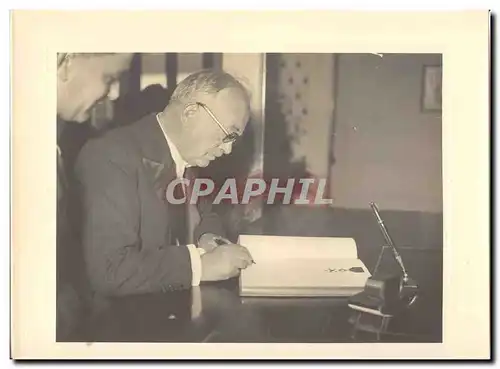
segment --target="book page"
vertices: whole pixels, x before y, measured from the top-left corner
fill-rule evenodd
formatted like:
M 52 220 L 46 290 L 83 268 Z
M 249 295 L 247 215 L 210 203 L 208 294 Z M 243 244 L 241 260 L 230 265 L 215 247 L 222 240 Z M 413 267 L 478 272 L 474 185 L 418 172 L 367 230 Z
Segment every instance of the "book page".
M 358 259 L 355 239 L 349 238 L 319 237 L 300 237 L 278 236 L 256 235 L 240 235 L 238 243 L 247 248 L 253 257 L 256 263 L 262 263 L 263 261 L 293 259 L 303 260 L 314 259 Z
M 287 286 L 298 288 L 331 287 L 340 288 L 344 287 L 359 286 L 363 287 L 367 278 L 370 274 L 365 265 L 358 259 L 321 259 L 304 261 L 299 259 L 286 259 L 280 261 L 276 260 L 257 263 L 243 270 L 241 274 L 241 282 L 243 287 L 258 286 L 262 288 L 270 288 Z

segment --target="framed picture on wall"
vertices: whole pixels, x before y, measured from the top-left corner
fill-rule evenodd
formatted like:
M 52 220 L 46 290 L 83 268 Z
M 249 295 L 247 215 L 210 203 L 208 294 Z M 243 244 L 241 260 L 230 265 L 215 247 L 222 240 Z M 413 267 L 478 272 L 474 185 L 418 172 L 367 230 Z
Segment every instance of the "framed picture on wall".
M 442 111 L 442 66 L 432 65 L 433 66 L 428 66 L 424 66 L 423 73 L 422 101 L 422 109 L 425 113 L 425 111 Z

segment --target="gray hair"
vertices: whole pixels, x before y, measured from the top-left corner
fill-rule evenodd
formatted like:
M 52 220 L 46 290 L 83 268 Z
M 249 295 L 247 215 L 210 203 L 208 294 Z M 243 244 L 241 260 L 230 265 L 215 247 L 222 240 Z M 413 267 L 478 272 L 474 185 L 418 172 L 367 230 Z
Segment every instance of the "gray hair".
M 244 83 L 229 73 L 222 71 L 206 69 L 193 73 L 180 82 L 176 87 L 170 99 L 173 102 L 182 102 L 188 100 L 197 93 L 208 94 L 214 94 L 224 89 L 231 88 L 237 88 L 241 90 L 249 100 L 250 96 L 249 91 L 244 85 Z
M 113 55 L 118 53 L 58 53 L 57 56 L 57 66 L 60 67 L 63 63 L 64 62 L 76 57 L 96 57 L 100 56 Z

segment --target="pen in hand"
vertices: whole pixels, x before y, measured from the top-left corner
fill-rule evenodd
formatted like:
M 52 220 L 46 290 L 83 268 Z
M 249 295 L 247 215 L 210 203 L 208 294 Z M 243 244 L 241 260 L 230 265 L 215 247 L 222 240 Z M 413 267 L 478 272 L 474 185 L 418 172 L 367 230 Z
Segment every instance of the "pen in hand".
M 218 246 L 228 244 L 228 242 L 220 238 L 217 238 L 214 240 L 217 245 Z
M 217 245 L 217 246 L 224 245 L 232 243 L 231 242 L 225 239 L 221 238 L 217 238 L 214 240 Z M 256 264 L 254 260 L 252 260 L 252 264 Z

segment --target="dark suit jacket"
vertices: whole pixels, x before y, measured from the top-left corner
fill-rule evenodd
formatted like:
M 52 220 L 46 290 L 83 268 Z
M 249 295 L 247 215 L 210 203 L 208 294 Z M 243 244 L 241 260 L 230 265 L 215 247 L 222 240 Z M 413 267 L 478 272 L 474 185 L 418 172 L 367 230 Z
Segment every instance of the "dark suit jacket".
M 93 290 L 107 296 L 154 292 L 190 288 L 192 281 L 191 263 L 188 248 L 184 245 L 176 246 L 173 239 L 173 228 L 179 214 L 178 208 L 164 200 L 165 188 L 176 176 L 174 163 L 167 143 L 154 114 L 150 114 L 133 124 L 112 130 L 101 137 L 89 141 L 82 149 L 76 162 L 75 173 L 81 186 L 83 207 L 83 243 L 87 273 Z M 225 235 L 219 217 L 208 207 L 200 207 L 201 220 L 194 233 L 195 241 L 205 232 Z
M 56 340 L 61 341 L 68 340 L 75 331 L 84 313 L 85 303 L 84 299 L 85 295 L 85 285 L 83 281 L 80 267 L 81 261 L 79 253 L 79 244 L 70 220 L 72 212 L 69 207 L 70 191 L 70 175 L 65 166 L 65 158 L 64 151 L 62 156 L 57 155 L 57 266 L 57 277 L 56 281 L 57 285 L 56 316 Z M 58 120 L 58 141 L 60 141 L 60 134 L 64 126 L 64 122 Z

